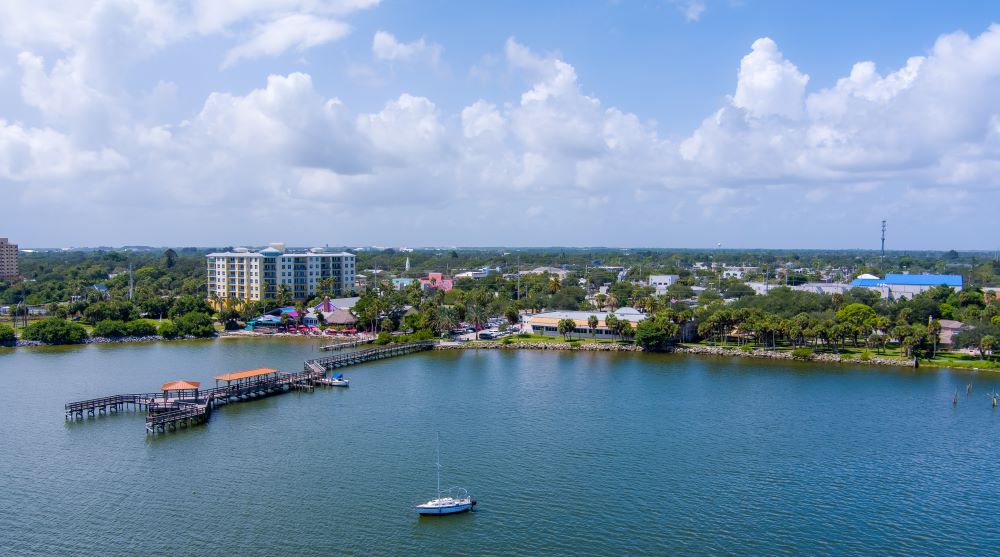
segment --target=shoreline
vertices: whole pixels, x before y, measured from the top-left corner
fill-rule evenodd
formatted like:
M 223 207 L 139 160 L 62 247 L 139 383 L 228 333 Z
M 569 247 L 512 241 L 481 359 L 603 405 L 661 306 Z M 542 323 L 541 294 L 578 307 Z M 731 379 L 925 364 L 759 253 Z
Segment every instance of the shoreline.
M 435 343 L 434 350 L 532 350 L 598 352 L 647 352 L 657 354 L 686 354 L 700 356 L 713 356 L 747 358 L 753 359 L 795 361 L 805 363 L 814 362 L 892 367 L 916 369 L 912 360 L 901 360 L 877 356 L 865 359 L 856 356 L 846 357 L 836 354 L 814 353 L 809 359 L 797 359 L 789 352 L 774 351 L 760 348 L 749 351 L 727 347 L 696 345 L 679 345 L 664 351 L 648 351 L 638 346 L 629 344 L 597 344 L 589 343 L 574 345 L 564 342 L 516 342 L 488 341 L 460 342 L 444 341 Z M 158 335 L 139 337 L 108 338 L 102 337 L 89 337 L 81 343 L 68 345 L 49 345 L 36 341 L 18 340 L 16 344 L 0 344 L 0 349 L 31 348 L 35 347 L 128 344 L 159 342 L 176 342 L 198 340 L 244 338 L 316 339 L 331 340 L 318 335 L 302 335 L 286 333 L 263 334 L 240 331 L 219 333 L 212 337 L 190 337 L 167 339 Z M 974 372 L 985 372 L 1000 373 L 999 369 L 970 366 L 958 366 L 921 360 L 919 367 L 924 367 Z
M 226 331 L 207 337 L 198 337 L 190 336 L 168 339 L 159 335 L 153 335 L 137 337 L 88 337 L 79 343 L 69 344 L 48 344 L 38 341 L 18 339 L 15 343 L 0 343 L 0 348 L 22 348 L 68 346 L 78 346 L 98 344 L 104 345 L 109 344 L 129 344 L 155 342 L 171 342 L 216 339 L 276 338 L 291 339 L 328 340 L 342 339 L 345 337 L 334 337 L 323 335 L 305 335 L 289 333 L 273 333 L 269 334 L 240 331 Z M 350 339 L 343 342 L 345 344 L 368 339 Z
M 735 348 L 695 345 L 697 346 L 678 346 L 666 351 L 649 353 L 674 354 L 688 354 L 700 356 L 714 356 L 806 362 L 816 362 L 916 369 L 913 362 L 877 356 L 866 359 L 858 357 L 845 357 L 835 354 L 814 354 L 808 359 L 796 359 L 788 352 L 780 352 L 762 349 L 755 349 L 748 352 Z M 544 350 L 567 351 L 616 352 L 650 352 L 634 345 L 612 344 L 582 344 L 575 346 L 565 342 L 535 343 L 514 342 L 508 343 L 490 341 L 473 343 L 439 343 L 434 350 Z M 998 371 L 988 368 L 942 365 L 937 363 L 921 362 L 921 366 L 956 370 L 993 372 Z

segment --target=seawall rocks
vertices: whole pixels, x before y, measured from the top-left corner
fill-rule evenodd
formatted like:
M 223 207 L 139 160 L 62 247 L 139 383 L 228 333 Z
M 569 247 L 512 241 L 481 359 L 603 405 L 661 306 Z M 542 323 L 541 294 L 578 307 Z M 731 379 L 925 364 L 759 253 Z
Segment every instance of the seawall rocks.
M 550 350 L 573 351 L 639 352 L 644 351 L 640 346 L 619 344 L 584 344 L 574 345 L 564 342 L 538 343 L 530 342 L 476 342 L 474 343 L 444 343 L 434 346 L 438 350 L 500 349 L 505 350 Z M 745 351 L 735 348 L 696 345 L 694 346 L 680 346 L 668 351 L 673 353 L 782 360 L 796 360 L 790 352 L 755 349 L 751 351 Z M 822 362 L 877 365 L 899 367 L 913 367 L 913 362 L 880 357 L 873 357 L 866 359 L 855 357 L 845 357 L 835 354 L 820 354 L 812 354 L 809 360 Z
M 749 352 L 734 348 L 711 346 L 697 345 L 693 346 L 682 346 L 675 348 L 672 352 L 679 353 L 736 357 L 745 357 L 782 360 L 796 360 L 790 352 L 775 351 L 762 349 L 755 349 Z M 836 354 L 828 354 L 818 353 L 811 356 L 808 361 L 818 361 L 836 363 L 867 364 L 900 367 L 913 367 L 912 361 L 906 361 L 874 356 L 868 359 L 863 359 L 856 357 L 846 357 Z
M 607 344 L 584 344 L 574 345 L 563 342 L 542 343 L 526 342 L 513 342 L 509 343 L 497 342 L 478 342 L 474 343 L 452 343 L 435 345 L 435 349 L 445 350 L 452 349 L 495 349 L 514 350 L 518 349 L 537 350 L 561 350 L 590 351 L 629 352 L 640 352 L 644 350 L 640 347 L 633 345 Z

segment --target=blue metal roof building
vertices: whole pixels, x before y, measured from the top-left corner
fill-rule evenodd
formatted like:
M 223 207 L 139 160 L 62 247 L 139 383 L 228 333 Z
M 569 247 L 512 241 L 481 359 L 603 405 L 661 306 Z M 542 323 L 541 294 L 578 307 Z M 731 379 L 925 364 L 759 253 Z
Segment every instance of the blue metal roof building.
M 921 286 L 932 287 L 942 285 L 953 287 L 962 288 L 963 284 L 963 277 L 960 275 L 941 275 L 925 274 L 921 275 L 899 274 L 887 274 L 885 279 L 880 279 L 858 278 L 851 282 L 851 286 L 869 287 L 894 286 Z

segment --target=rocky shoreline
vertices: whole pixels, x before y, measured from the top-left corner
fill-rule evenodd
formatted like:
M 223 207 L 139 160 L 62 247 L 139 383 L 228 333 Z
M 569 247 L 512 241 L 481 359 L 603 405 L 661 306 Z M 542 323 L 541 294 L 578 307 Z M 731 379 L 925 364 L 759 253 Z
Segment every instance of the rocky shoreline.
M 154 342 L 177 340 L 189 340 L 197 338 L 192 336 L 184 337 L 179 337 L 175 339 L 167 339 L 158 335 L 152 335 L 148 336 L 139 336 L 117 337 L 113 338 L 105 337 L 88 337 L 78 344 L 84 345 L 87 344 L 118 344 L 131 343 Z M 25 347 L 56 346 L 46 344 L 40 341 L 24 340 L 19 339 L 13 344 L 2 344 L 0 346 L 15 347 Z
M 574 345 L 566 342 L 539 343 L 531 342 L 512 342 L 508 343 L 488 341 L 480 341 L 473 343 L 439 343 L 434 348 L 439 350 L 460 349 L 493 349 L 516 350 L 520 349 L 535 350 L 557 350 L 596 351 L 625 352 L 640 352 L 644 350 L 640 347 L 633 345 L 611 344 L 595 344 L 591 343 Z
M 477 342 L 473 343 L 439 343 L 434 349 L 443 350 L 496 349 L 505 350 L 545 350 L 578 351 L 632 352 L 640 352 L 644 349 L 636 345 L 583 343 L 576 345 L 565 342 L 536 343 L 522 342 Z M 678 346 L 666 352 L 670 353 L 687 354 L 781 360 L 795 360 L 791 353 L 761 349 L 749 351 L 733 348 L 697 345 L 699 346 Z M 859 357 L 845 357 L 835 354 L 813 354 L 809 359 L 799 361 L 812 361 L 900 367 L 914 367 L 912 362 L 874 356 L 865 360 Z
M 672 352 L 676 353 L 736 357 L 745 357 L 763 359 L 786 360 L 797 360 L 790 352 L 785 352 L 762 349 L 756 349 L 749 351 L 733 348 L 696 345 L 698 346 L 678 346 Z M 914 367 L 914 362 L 875 356 L 865 359 L 858 357 L 844 357 L 840 355 L 819 353 L 820 354 L 812 354 L 810 358 L 798 361 L 816 361 L 834 363 L 844 363 L 874 365 L 898 367 Z

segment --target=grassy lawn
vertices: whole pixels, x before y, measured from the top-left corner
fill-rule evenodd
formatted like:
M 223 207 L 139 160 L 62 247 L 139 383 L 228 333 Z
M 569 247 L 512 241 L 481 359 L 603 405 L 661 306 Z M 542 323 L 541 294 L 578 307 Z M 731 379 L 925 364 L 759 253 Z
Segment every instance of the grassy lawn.
M 921 365 L 988 369 L 1000 369 L 1000 360 L 993 356 L 986 360 L 979 359 L 978 355 L 970 355 L 965 353 L 953 352 L 939 352 L 934 359 L 926 360 L 921 360 Z

